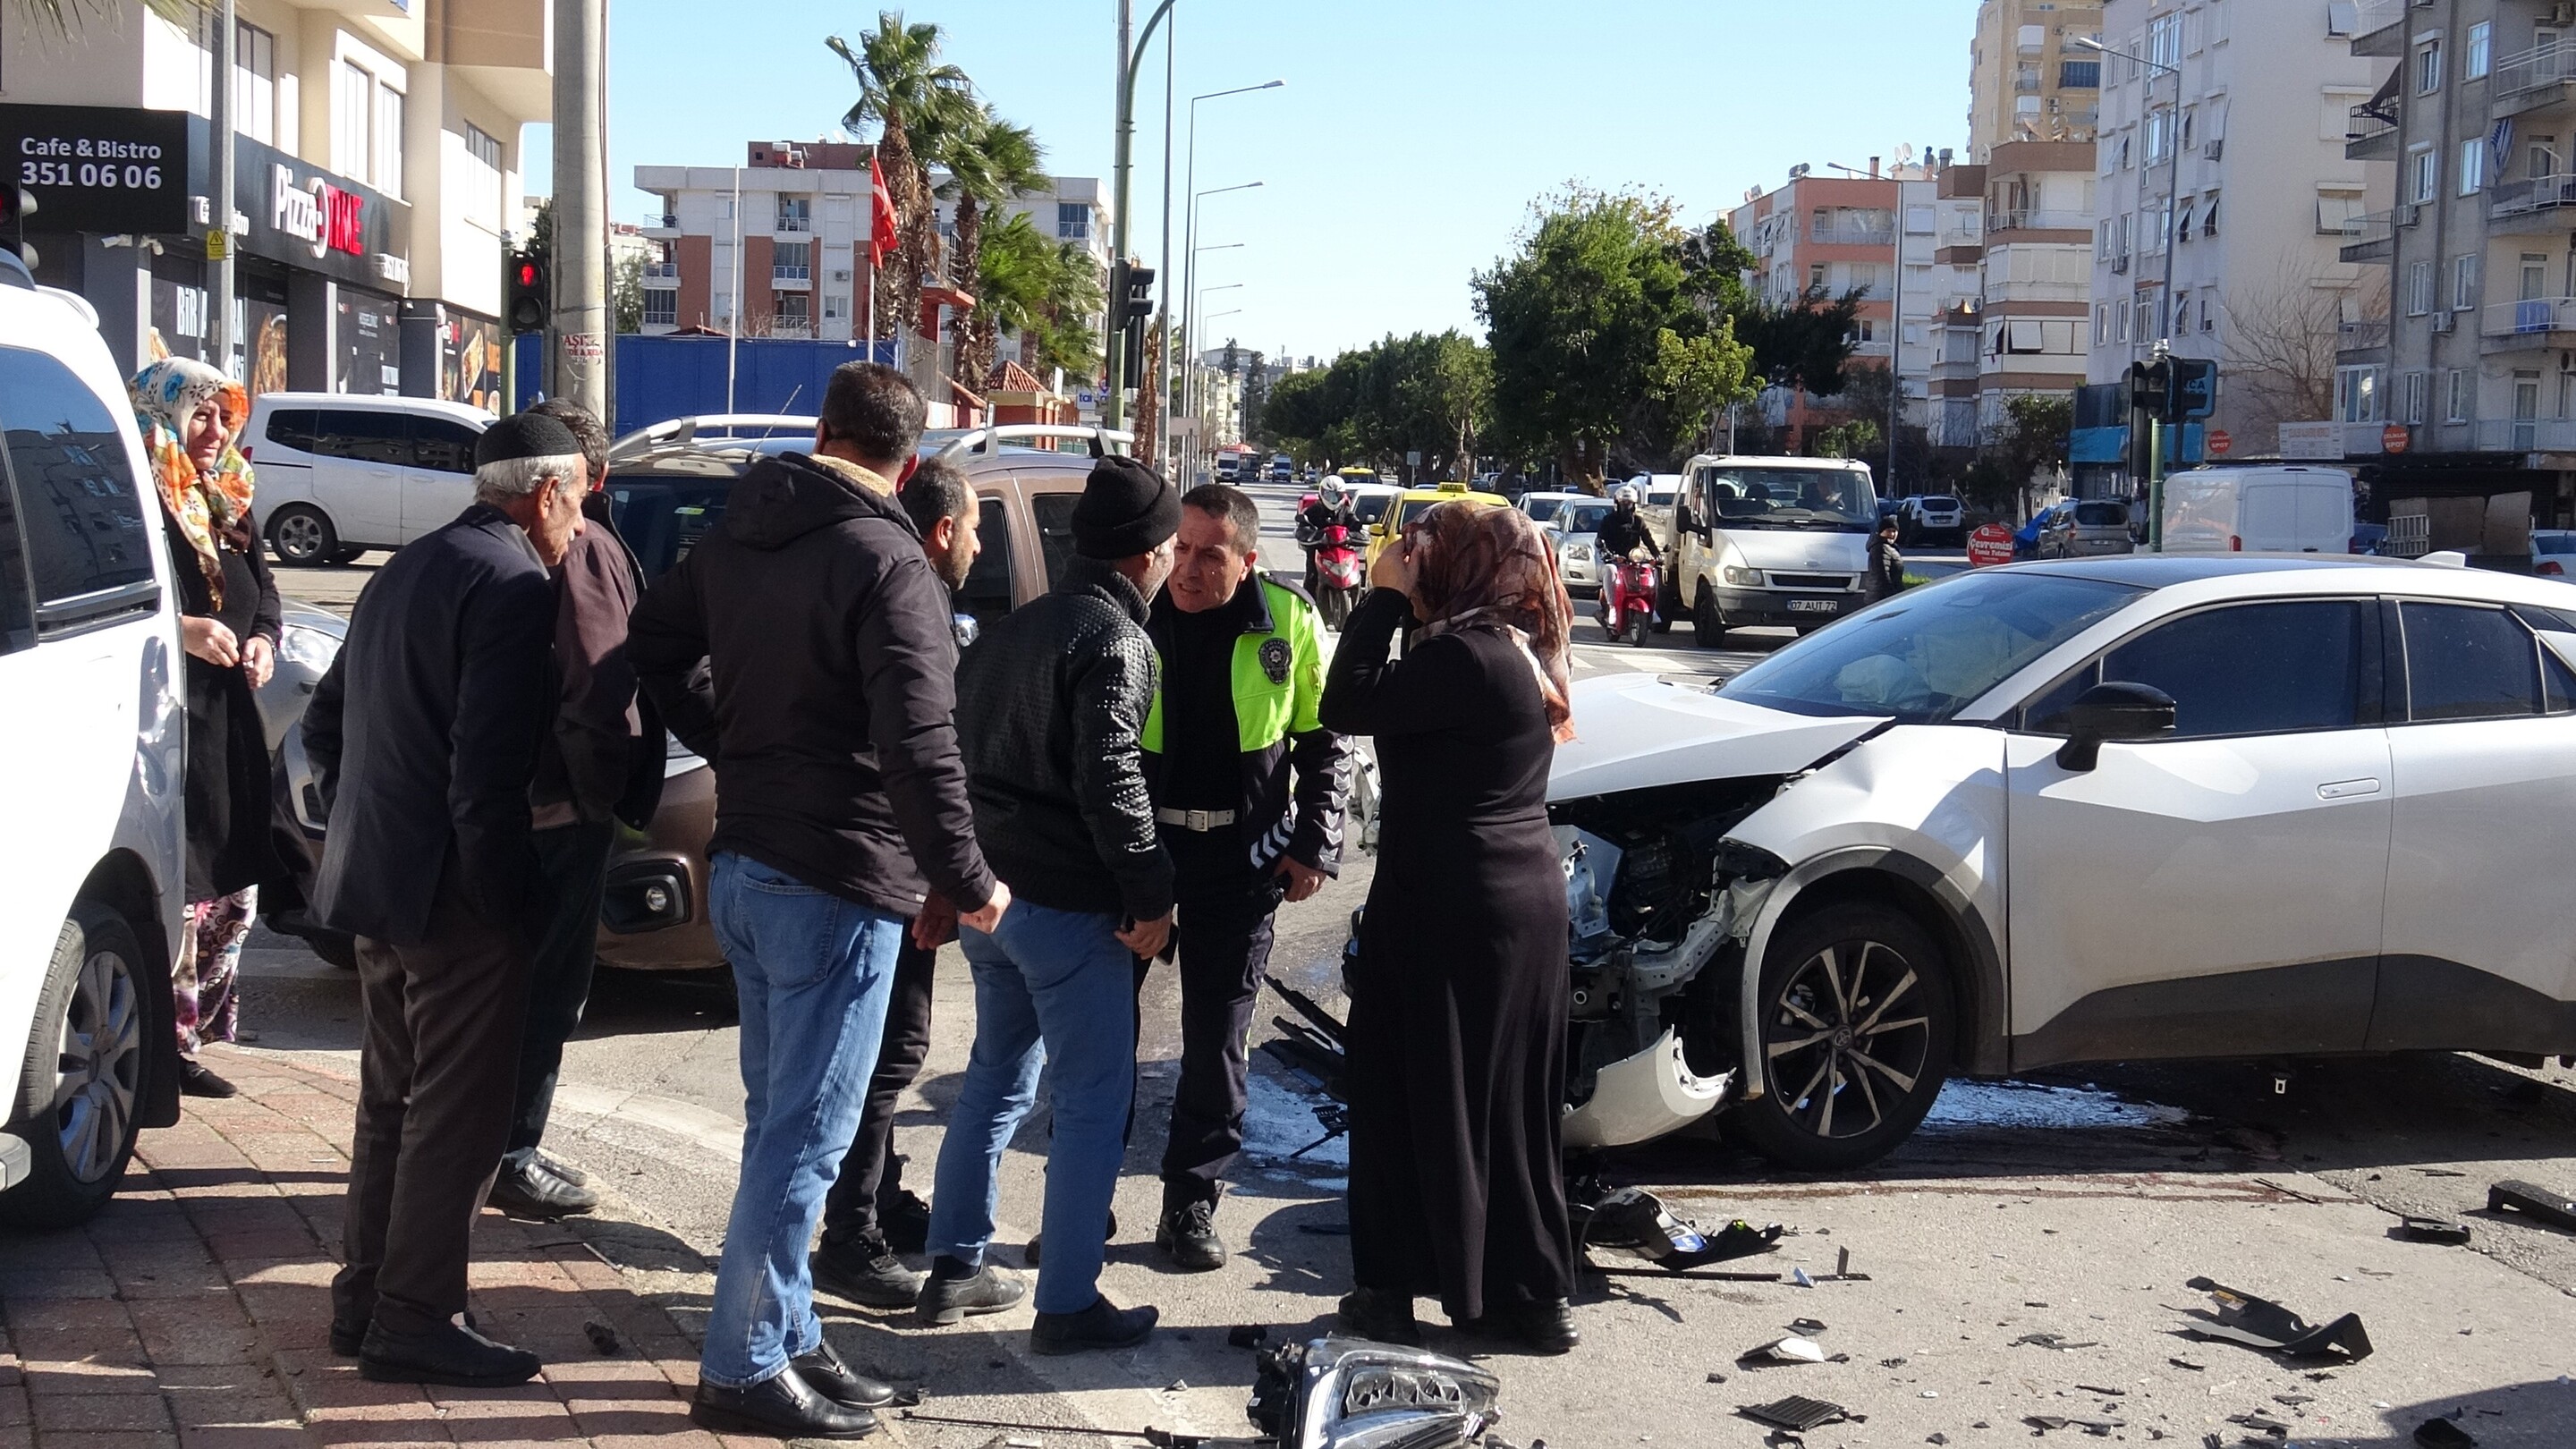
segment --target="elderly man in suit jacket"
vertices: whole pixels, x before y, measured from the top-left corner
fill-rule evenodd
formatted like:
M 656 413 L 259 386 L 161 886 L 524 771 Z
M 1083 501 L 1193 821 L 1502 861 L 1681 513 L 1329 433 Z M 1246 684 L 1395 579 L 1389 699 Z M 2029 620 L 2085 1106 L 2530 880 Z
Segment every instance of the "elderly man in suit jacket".
M 530 789 L 540 737 L 554 714 L 555 568 L 582 525 L 583 460 L 575 438 L 558 420 L 523 414 L 494 425 L 477 444 L 476 502 L 455 520 L 401 550 L 361 596 L 343 650 L 317 690 L 304 721 L 306 744 L 330 816 L 312 915 L 357 937 L 364 1018 L 360 1091 L 344 1234 L 346 1264 L 333 1283 L 332 1349 L 359 1357 L 363 1376 L 382 1381 L 494 1387 L 522 1383 L 540 1368 L 536 1355 L 489 1340 L 463 1324 L 471 1224 L 495 1175 L 509 1129 L 534 940 Z

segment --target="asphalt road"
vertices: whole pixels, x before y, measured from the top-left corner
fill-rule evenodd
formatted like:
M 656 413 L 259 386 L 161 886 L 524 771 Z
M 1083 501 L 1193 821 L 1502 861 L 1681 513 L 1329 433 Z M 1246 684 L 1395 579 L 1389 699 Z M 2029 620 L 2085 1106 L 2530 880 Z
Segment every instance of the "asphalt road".
M 2405 1446 L 2425 1418 L 2456 1414 L 2481 1446 L 2576 1445 L 2575 1236 L 2481 1212 L 2488 1182 L 2517 1177 L 2576 1191 L 2576 1074 L 2439 1054 L 2320 1063 L 2111 1067 L 2023 1084 L 1954 1083 L 1921 1134 L 1871 1172 L 1833 1181 L 1783 1175 L 1714 1137 L 1670 1141 L 1620 1156 L 1613 1176 L 1654 1187 L 1678 1212 L 1713 1228 L 1734 1217 L 1791 1228 L 1775 1253 L 1725 1268 L 1825 1277 L 1848 1250 L 1855 1281 L 1757 1282 L 1680 1278 L 1605 1255 L 1577 1298 L 1586 1347 L 1566 1359 L 1499 1358 L 1509 1443 L 1745 1445 L 1767 1440 L 1737 1409 L 1794 1394 L 1836 1402 L 1867 1418 L 1808 1433 L 1810 1446 L 1972 1445 L 2076 1437 L 2095 1419 L 2114 1442 L 2282 1444 L 2230 1418 L 2268 1415 L 2299 1445 Z M 1237 1258 L 1211 1276 L 1173 1275 L 1150 1246 L 1155 1161 L 1177 1058 L 1177 999 L 1168 971 L 1148 984 L 1138 1121 L 1104 1290 L 1116 1301 L 1158 1303 L 1167 1331 L 1134 1353 L 1056 1361 L 1027 1354 L 1024 1313 L 928 1332 L 897 1316 L 831 1311 L 833 1337 L 859 1365 L 928 1389 L 924 1413 L 1092 1429 L 1240 1433 L 1253 1355 L 1226 1345 L 1230 1327 L 1260 1324 L 1275 1339 L 1319 1333 L 1348 1278 L 1338 1141 L 1295 1155 L 1323 1134 L 1298 1083 L 1257 1052 L 1250 1146 L 1219 1222 Z M 570 1054 L 550 1147 L 599 1175 L 611 1201 L 577 1229 L 609 1256 L 702 1303 L 705 1279 L 679 1271 L 681 1247 L 712 1255 L 722 1238 L 741 1121 L 730 992 L 721 978 L 605 974 Z M 267 1050 L 354 1060 L 358 1008 L 351 979 L 264 932 L 246 959 L 245 1018 Z M 2199 1275 L 2282 1303 L 2317 1323 L 2358 1312 L 2377 1352 L 2357 1364 L 2295 1362 L 2182 1334 L 2207 1300 L 2184 1285 Z M 898 1130 L 923 1189 L 972 1034 L 966 974 L 954 950 L 942 954 L 938 1037 Z M 1338 950 L 1372 875 L 1364 858 L 1316 900 L 1282 910 L 1274 970 L 1338 1006 Z M 1585 673 L 1636 667 L 1709 678 L 1746 666 L 1781 641 L 1749 632 L 1703 652 L 1683 632 L 1647 651 L 1598 642 L 1597 630 L 1576 651 Z M 1046 1138 L 1042 1107 L 1007 1157 L 997 1255 L 1008 1263 L 1034 1224 Z M 1735 1360 L 1804 1321 L 1834 1363 L 1754 1369 Z M 2466 1218 L 2476 1236 L 2465 1250 L 2400 1241 L 2391 1234 L 2402 1211 Z M 900 1425 L 906 1443 L 985 1449 L 1003 1430 Z M 1105 1441 L 1053 1432 L 1020 1437 L 1053 1449 Z M 1458 1353 L 1476 1345 L 1435 1327 L 1434 1347 Z M 1284 548 L 1286 500 L 1264 497 Z M 318 570 L 337 589 L 364 569 Z

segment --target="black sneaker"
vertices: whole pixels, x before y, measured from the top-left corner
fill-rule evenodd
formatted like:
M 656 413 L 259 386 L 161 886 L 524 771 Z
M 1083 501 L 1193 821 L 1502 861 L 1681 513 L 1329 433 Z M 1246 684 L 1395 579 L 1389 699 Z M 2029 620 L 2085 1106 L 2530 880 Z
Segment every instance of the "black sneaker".
M 908 1190 L 899 1193 L 893 1200 L 880 1206 L 878 1226 L 888 1248 L 895 1253 L 917 1254 L 926 1251 L 930 1219 L 930 1204 Z
M 810 1256 L 809 1265 L 815 1288 L 845 1301 L 871 1308 L 899 1309 L 914 1306 L 920 1297 L 925 1275 L 911 1271 L 881 1243 L 860 1242 L 837 1248 L 827 1242 Z
M 1227 1249 L 1213 1227 L 1214 1204 L 1205 1202 L 1193 1202 L 1166 1211 L 1157 1230 L 1156 1243 L 1182 1271 L 1194 1273 L 1214 1271 L 1223 1267 L 1228 1259 Z
M 1041 1244 L 1042 1234 L 1032 1236 L 1024 1249 L 1024 1264 L 1031 1269 L 1041 1267 Z M 1114 1242 L 1120 1228 L 1113 1209 L 1108 1216 L 1103 1243 Z
M 1031 1335 L 1031 1349 L 1041 1356 L 1059 1356 L 1094 1350 L 1117 1350 L 1135 1347 L 1149 1338 L 1160 1314 L 1151 1305 L 1120 1311 L 1101 1295 L 1087 1309 L 1071 1314 L 1037 1314 Z
M 786 1439 L 859 1439 L 875 1432 L 880 1425 L 868 1409 L 838 1402 L 815 1389 L 793 1364 L 762 1383 L 743 1389 L 725 1388 L 701 1381 L 692 1399 L 688 1417 L 700 1427 L 719 1433 L 758 1435 Z
M 378 1321 L 364 1334 L 359 1367 L 361 1376 L 371 1381 L 485 1388 L 516 1386 L 534 1377 L 543 1365 L 536 1354 L 493 1341 L 473 1329 L 444 1324 L 424 1334 L 393 1334 Z
M 893 1405 L 897 1392 L 891 1385 L 858 1373 L 850 1368 L 825 1338 L 813 1352 L 791 1360 L 794 1371 L 815 1391 L 845 1406 L 871 1410 Z
M 179 1075 L 180 1090 L 183 1096 L 213 1099 L 227 1099 L 238 1095 L 237 1087 L 192 1058 L 183 1058 L 180 1064 Z
M 601 1198 L 595 1190 L 566 1181 L 535 1161 L 523 1168 L 502 1167 L 487 1198 L 488 1204 L 514 1216 L 548 1219 L 589 1212 L 597 1207 Z
M 944 1257 L 936 1259 L 915 1303 L 917 1320 L 928 1326 L 955 1324 L 964 1318 L 1006 1311 L 1018 1305 L 1027 1295 L 1026 1283 L 1017 1275 L 989 1265 L 970 1271 L 956 1259 Z

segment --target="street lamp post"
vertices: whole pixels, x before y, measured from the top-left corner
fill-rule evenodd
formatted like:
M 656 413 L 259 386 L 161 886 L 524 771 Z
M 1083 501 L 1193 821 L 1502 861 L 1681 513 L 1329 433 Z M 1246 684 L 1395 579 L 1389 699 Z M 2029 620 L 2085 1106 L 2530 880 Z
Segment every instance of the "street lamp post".
M 1189 98 L 1189 137 L 1184 195 L 1192 196 L 1193 216 L 1195 203 L 1195 109 L 1201 101 L 1280 88 L 1286 84 L 1281 78 L 1263 83 L 1206 93 Z M 1159 279 L 1162 290 L 1161 311 L 1167 326 L 1171 317 L 1172 283 L 1170 260 L 1170 202 L 1167 146 L 1164 209 L 1164 273 Z M 1169 456 L 1172 410 L 1167 404 L 1163 410 L 1163 443 L 1159 456 Z M 1166 375 L 1157 378 L 1157 385 L 1164 388 L 1168 404 L 1170 389 L 1169 367 L 1172 348 L 1166 346 L 1164 362 Z M 1186 252 L 1185 265 L 1194 263 L 1195 251 Z M 1185 248 L 1194 248 L 1194 237 L 1184 239 Z
M 1131 41 L 1134 0 L 1119 0 L 1118 11 L 1114 137 L 1112 244 L 1113 259 L 1123 263 L 1130 254 L 1130 204 L 1137 59 L 1171 11 L 1176 0 L 1163 0 L 1149 17 L 1142 34 Z M 1111 325 L 1105 344 L 1106 377 L 1103 404 L 1103 422 L 1116 429 L 1124 422 L 1123 373 L 1123 326 Z M 1109 312 L 1113 325 L 1119 321 L 1122 300 L 1112 297 Z
M 1195 380 L 1200 370 L 1197 357 L 1198 345 L 1204 339 L 1199 325 L 1205 320 L 1214 320 L 1201 316 L 1206 296 L 1216 293 L 1241 289 L 1245 284 L 1238 282 L 1193 289 L 1187 298 L 1189 305 L 1186 336 L 1191 346 L 1184 359 L 1183 388 L 1192 406 L 1192 418 L 1204 422 L 1200 404 L 1200 390 Z M 1199 437 L 1204 440 L 1207 430 L 1202 426 Z M 1221 246 L 1206 248 L 1210 250 L 1229 249 Z M 1235 315 L 1231 312 L 1222 315 Z
M 1194 302 L 1195 264 L 1198 245 L 1195 239 L 1200 203 L 1206 197 L 1262 187 L 1265 182 L 1256 181 L 1190 194 L 1185 222 L 1184 250 L 1189 272 L 1184 279 L 1184 300 Z M 1194 313 L 1184 317 L 1182 332 L 1182 351 L 1184 359 L 1183 392 L 1194 399 L 1195 395 L 1191 390 L 1191 374 L 1199 320 Z
M 2170 357 L 2174 330 L 2172 288 L 2176 242 L 2174 221 L 2179 199 L 2180 144 L 2178 128 L 2183 100 L 2182 71 L 2177 67 L 2108 47 L 2096 38 L 2084 37 L 2077 40 L 2079 46 L 2173 76 L 2175 84 L 2174 105 L 2163 128 L 2168 164 L 2167 204 L 2160 228 L 2160 241 L 2164 254 L 2163 280 L 2159 298 L 2159 335 L 2153 356 Z M 2149 547 L 2160 553 L 2163 541 L 2164 423 L 2152 424 L 2148 463 Z M 2132 428 L 2137 424 L 2133 409 Z

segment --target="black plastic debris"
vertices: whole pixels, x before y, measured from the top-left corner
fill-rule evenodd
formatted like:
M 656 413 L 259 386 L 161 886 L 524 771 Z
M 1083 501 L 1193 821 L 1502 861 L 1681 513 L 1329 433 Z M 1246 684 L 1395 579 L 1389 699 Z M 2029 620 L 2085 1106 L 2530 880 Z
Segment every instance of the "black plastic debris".
M 2576 1203 L 2555 1192 L 2524 1181 L 2505 1181 L 2491 1185 L 2487 1211 L 2498 1212 L 2510 1209 L 2537 1222 L 2566 1231 L 2576 1232 Z
M 621 1351 L 621 1340 L 613 1326 L 594 1320 L 584 1322 L 584 1331 L 595 1352 L 603 1356 L 613 1356 Z
M 2245 1428 L 2280 1437 L 2286 1437 L 2290 1428 L 2288 1424 L 2257 1413 L 2240 1413 L 2229 1417 L 2228 1422 Z
M 2023 1422 L 2044 1432 L 2067 1428 L 2071 1421 L 2063 1416 L 2041 1415 L 2033 1415 L 2024 1417 Z
M 2414 1442 L 2424 1449 L 2473 1449 L 2477 1441 L 2451 1419 L 2436 1417 L 2418 1426 L 2413 1435 Z
M 2199 1338 L 2232 1342 L 2269 1352 L 2297 1357 L 2340 1356 L 2356 1361 L 2368 1357 L 2373 1349 L 2359 1315 L 2348 1313 L 2320 1327 L 2312 1326 L 2295 1313 L 2275 1303 L 2223 1286 L 2203 1276 L 2189 1280 L 2188 1286 L 2211 1295 L 2217 1306 L 2216 1312 L 2197 1311 L 2186 1331 Z
M 1260 1348 L 1266 1341 L 1269 1332 L 1266 1327 L 1254 1325 L 1234 1327 L 1229 1334 L 1229 1346 L 1236 1348 Z
M 2205 1372 L 2207 1366 L 2177 1357 L 2171 1357 L 2168 1361 L 2172 1366 L 2193 1372 Z
M 2031 1333 L 2014 1340 L 2012 1346 L 2033 1346 L 2056 1351 L 2064 1351 L 2101 1346 L 2099 1341 L 2070 1342 L 2063 1335 L 2055 1333 Z
M 1795 1432 L 1804 1432 L 1823 1425 L 1843 1420 L 1848 1415 L 1844 1407 L 1830 1402 L 1796 1396 L 1792 1396 L 1767 1404 L 1741 1406 L 1738 1412 L 1759 1422 Z
M 2409 1241 L 2452 1246 L 2465 1246 L 2471 1242 L 2471 1230 L 2467 1225 L 2454 1221 L 2422 1216 L 2408 1215 L 2401 1218 L 2395 1235 Z
M 2296 1408 L 2315 1402 L 2314 1396 L 2298 1393 L 2282 1393 L 2273 1395 L 2273 1401 L 2287 1407 Z
M 1813 1318 L 1798 1318 L 1786 1326 L 1799 1334 L 1811 1335 L 1827 1331 L 1828 1325 L 1821 1321 Z
M 1780 1224 L 1759 1228 L 1737 1219 L 1713 1235 L 1676 1216 L 1654 1195 L 1634 1186 L 1593 1194 L 1598 1186 L 1587 1180 L 1571 1185 L 1569 1196 L 1578 1242 L 1584 1246 L 1617 1249 L 1642 1257 L 1669 1271 L 1678 1272 L 1769 1251 L 1786 1231 Z

